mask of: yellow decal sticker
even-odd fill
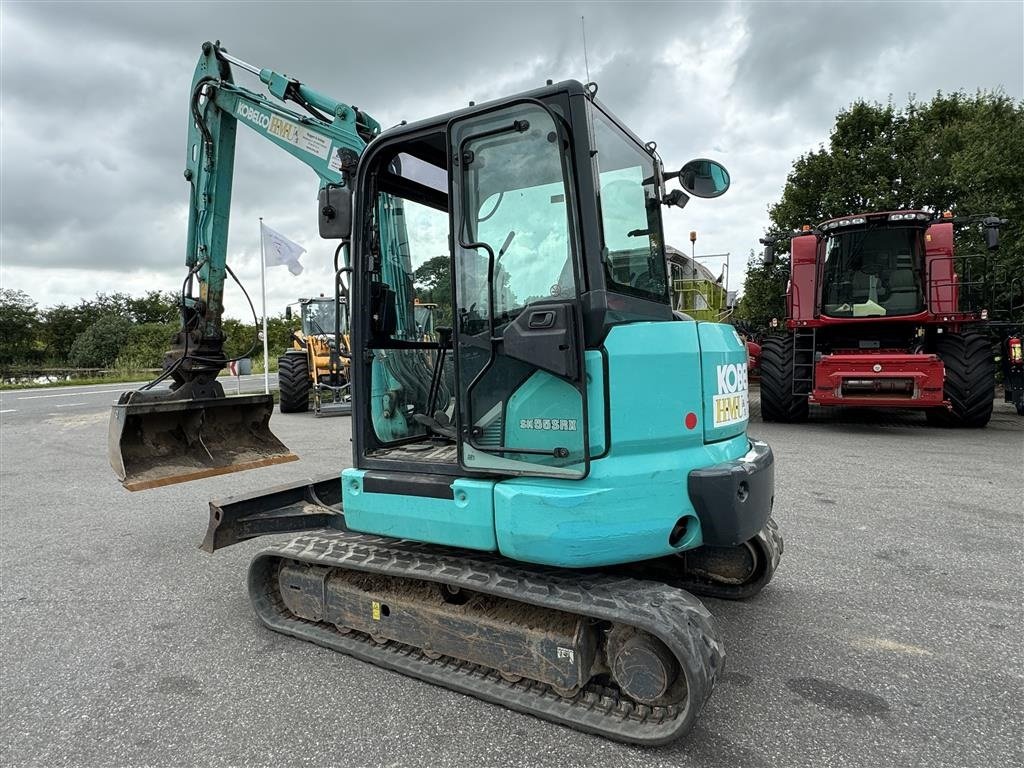
[[[375,601],[371,601],[371,605],[372,619],[375,621],[380,621],[381,617],[381,606],[380,602]]]
[[[748,418],[748,402],[746,392],[740,394],[728,395],[718,395],[713,397],[713,423],[715,427],[725,426],[743,421]]]
[[[734,424],[747,420],[749,416],[748,391],[748,374],[746,364],[728,364],[717,366],[717,393],[713,398],[713,426],[717,428]]]
[[[275,115],[271,115],[269,123],[268,132],[288,141],[294,141],[293,132],[298,126],[290,122]]]

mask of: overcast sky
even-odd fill
[[[1024,97],[1024,2],[748,3],[414,3],[4,2],[0,6],[0,282],[4,288],[24,290],[43,307],[113,291],[175,290],[183,279],[188,187],[182,176],[189,86],[202,41],[219,39],[236,57],[281,72],[370,113],[385,127],[542,85],[547,78],[587,80],[579,19],[585,15],[590,79],[599,83],[601,100],[646,140],[655,140],[667,167],[676,168],[692,157],[716,157],[730,169],[733,187],[719,200],[693,200],[685,210],[666,211],[667,242],[688,252],[688,231],[698,230],[697,254],[732,252],[733,288],[742,276],[747,255],[767,225],[766,208],[778,198],[793,159],[826,141],[837,110],[860,98],[904,105],[911,94],[924,101],[938,91],[1002,88],[1012,98]],[[239,130],[228,260],[259,302],[258,217],[307,248],[304,274],[294,278],[283,266],[268,270],[268,310],[275,315],[297,297],[329,292],[332,246],[315,234],[316,179],[310,170],[250,132]],[[227,311],[238,318],[248,311],[239,293],[229,290]],[[251,88],[259,85],[240,72],[235,79]]]

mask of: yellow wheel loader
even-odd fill
[[[345,309],[345,299],[321,297],[317,298],[301,298],[298,302],[302,324],[301,329],[293,334],[293,346],[278,359],[280,398],[279,408],[282,413],[308,412],[312,394],[313,410],[316,415],[346,415],[351,413],[348,324]],[[289,306],[287,314],[292,314]]]

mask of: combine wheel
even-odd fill
[[[793,389],[794,368],[796,361],[796,354],[794,348],[794,338],[791,334],[786,336],[772,336],[766,339],[761,348],[761,378],[760,383],[761,413],[763,421],[793,423],[806,421],[809,409],[807,395],[794,394]]]
[[[308,362],[305,351],[298,353],[287,353],[279,358],[278,365],[278,370],[280,397],[279,405],[281,413],[295,413],[308,411],[311,386]]]
[[[945,368],[944,395],[951,405],[952,410],[932,409],[926,412],[929,423],[938,426],[953,427],[981,428],[986,426],[992,414],[995,395],[995,372],[993,356],[989,341],[983,334],[976,332],[966,332],[961,334],[943,334],[938,337],[935,350],[942,360]]]

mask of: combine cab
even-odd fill
[[[761,349],[761,409],[765,421],[799,422],[807,418],[809,405],[924,409],[931,423],[949,426],[984,427],[991,417],[995,392],[995,371],[990,341],[982,323],[988,319],[988,310],[982,307],[982,282],[963,278],[985,258],[954,256],[954,225],[981,224],[990,251],[998,247],[998,230],[1006,221],[993,217],[956,219],[916,210],[863,214],[825,221],[816,228],[806,227],[791,240],[791,274],[787,292],[787,335],[766,338]],[[776,237],[764,241],[766,262],[773,260]]]

